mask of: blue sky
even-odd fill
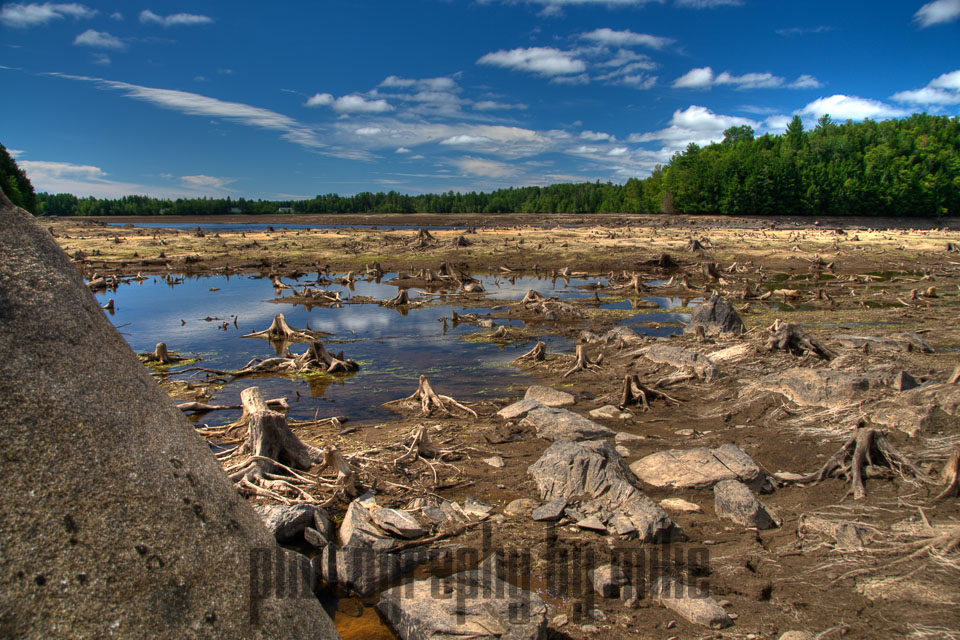
[[[11,3],[0,5],[0,137],[39,190],[111,197],[134,193],[167,197],[222,196],[279,199],[393,190],[408,193],[485,190],[502,187],[590,180],[619,182],[646,175],[692,141],[706,144],[732,125],[748,124],[760,133],[780,133],[795,113],[811,128],[824,112],[836,120],[897,117],[918,111],[951,115],[960,114],[960,0],[923,2],[736,0],[364,0],[258,3],[203,0],[181,3],[147,2]]]

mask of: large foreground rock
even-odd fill
[[[859,375],[826,369],[794,368],[761,380],[758,385],[760,389],[780,393],[798,405],[805,406],[831,407],[866,400],[865,394],[873,388],[885,386],[879,376],[871,376]]]
[[[610,437],[615,435],[614,431],[568,410],[560,408],[540,407],[528,412],[520,424],[535,428],[539,437],[553,441],[574,441],[587,440]]]
[[[252,568],[272,587],[276,559],[287,559],[252,508],[239,495],[189,421],[158,386],[117,331],[109,323],[77,271],[47,231],[0,193],[0,424],[0,446],[6,462],[0,497],[3,510],[0,546],[0,637],[337,638],[335,629],[304,580],[297,583],[298,596],[250,598]]]
[[[534,400],[548,407],[562,407],[573,406],[577,400],[573,394],[540,385],[533,385],[527,388],[524,398],[526,400]]]
[[[659,487],[686,488],[708,488],[721,481],[730,479],[739,480],[760,489],[765,479],[759,467],[751,457],[734,444],[726,444],[714,449],[701,447],[687,450],[666,450],[649,455],[636,461],[629,466],[632,472],[645,483]]]
[[[466,638],[494,638],[498,640],[540,640],[546,631],[547,608],[538,594],[511,585],[484,568],[456,574],[444,579],[436,578],[416,581],[392,588],[382,593],[376,608],[387,618],[402,640],[462,640]]]
[[[633,477],[620,456],[608,441],[577,442],[563,441],[552,444],[528,470],[536,482],[543,501],[580,499],[580,510],[587,514],[594,515],[605,524],[608,531],[625,536],[636,536],[645,541],[661,541],[683,535],[663,509],[646,496],[634,483]]]

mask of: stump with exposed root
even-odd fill
[[[454,409],[477,418],[478,414],[472,409],[458,402],[449,396],[437,394],[433,389],[426,375],[420,375],[418,387],[415,393],[408,397],[384,403],[385,407],[391,408],[412,409],[419,407],[419,416],[424,417],[437,413],[447,416],[452,416]]]

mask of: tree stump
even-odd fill
[[[602,354],[595,361],[591,361],[586,355],[584,345],[577,345],[576,350],[576,360],[574,366],[569,370],[563,374],[564,378],[576,372],[591,369],[598,370],[602,361]]]
[[[174,352],[169,352],[165,343],[161,342],[156,345],[154,352],[151,353],[139,354],[144,357],[146,362],[155,362],[164,365],[169,365],[186,360],[187,358],[182,357]]]
[[[771,334],[767,341],[766,346],[768,350],[782,350],[797,355],[811,354],[821,359],[830,360],[835,356],[827,347],[801,330],[798,325],[791,323],[783,323],[779,319],[768,329]]]
[[[436,411],[443,415],[453,415],[452,408],[457,409],[474,417],[479,417],[475,411],[459,403],[451,397],[438,394],[434,391],[426,375],[420,375],[417,391],[409,397],[383,403],[388,407],[398,406],[402,408],[411,408],[419,406],[421,417],[429,416]]]
[[[515,359],[515,363],[522,360],[543,361],[545,359],[546,353],[546,343],[542,341],[538,341],[533,349]]]

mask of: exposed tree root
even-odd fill
[[[453,415],[452,409],[457,409],[476,418],[478,414],[472,409],[459,403],[451,397],[438,394],[434,391],[426,375],[420,375],[419,384],[416,392],[409,397],[388,402],[383,405],[389,408],[397,407],[409,409],[419,406],[421,416],[430,416],[436,411],[443,415]]]
[[[602,363],[603,356],[601,354],[596,360],[592,361],[586,356],[584,345],[577,345],[576,350],[576,360],[573,367],[562,375],[564,378],[576,372],[582,371],[590,369],[595,370],[599,370]]]
[[[359,364],[352,360],[345,359],[342,352],[335,356],[328,352],[319,341],[312,341],[305,352],[299,355],[295,355],[287,351],[285,355],[267,359],[253,358],[242,369],[232,370],[222,370],[198,367],[184,370],[204,372],[236,378],[262,374],[303,374],[320,371],[331,374],[352,372],[359,370]]]
[[[783,350],[796,355],[812,354],[819,358],[829,360],[834,357],[834,353],[824,345],[804,332],[795,324],[782,322],[778,319],[768,330],[771,334],[766,344],[768,350]]]
[[[516,358],[514,362],[517,362],[522,360],[543,361],[546,355],[546,343],[542,341],[538,341],[534,348],[522,355]]]
[[[164,365],[169,365],[189,359],[181,356],[175,352],[169,352],[165,343],[161,342],[156,345],[155,350],[151,353],[144,353],[138,354],[148,362],[155,362]]]
[[[951,455],[941,474],[941,484],[946,485],[945,489],[933,499],[938,501],[948,497],[955,497],[960,496],[960,450],[955,450]]]
[[[864,481],[867,466],[875,466],[882,464],[896,471],[905,480],[908,473],[924,482],[930,482],[929,478],[907,458],[898,452],[879,430],[859,427],[847,441],[820,469],[797,480],[799,484],[816,483],[837,474],[842,475],[850,480],[854,499],[858,500],[866,497],[866,489]]]
[[[236,410],[244,407],[241,405],[214,405],[197,402],[187,402],[176,405],[178,409],[185,412],[206,413],[214,411],[227,410]],[[283,410],[290,410],[286,398],[275,398],[266,400],[267,407],[272,407],[279,408]]]
[[[288,325],[283,314],[279,314],[274,317],[270,326],[265,330],[255,332],[242,336],[245,338],[264,338],[274,341],[299,342],[315,340],[320,335],[325,335],[320,332],[314,332],[308,326],[303,330],[295,329]]]
[[[659,398],[675,404],[679,406],[681,402],[663,392],[648,387],[640,382],[638,374],[627,374],[624,379],[618,405],[621,410],[631,405],[638,404],[642,407],[643,411],[649,410],[649,400]]]

